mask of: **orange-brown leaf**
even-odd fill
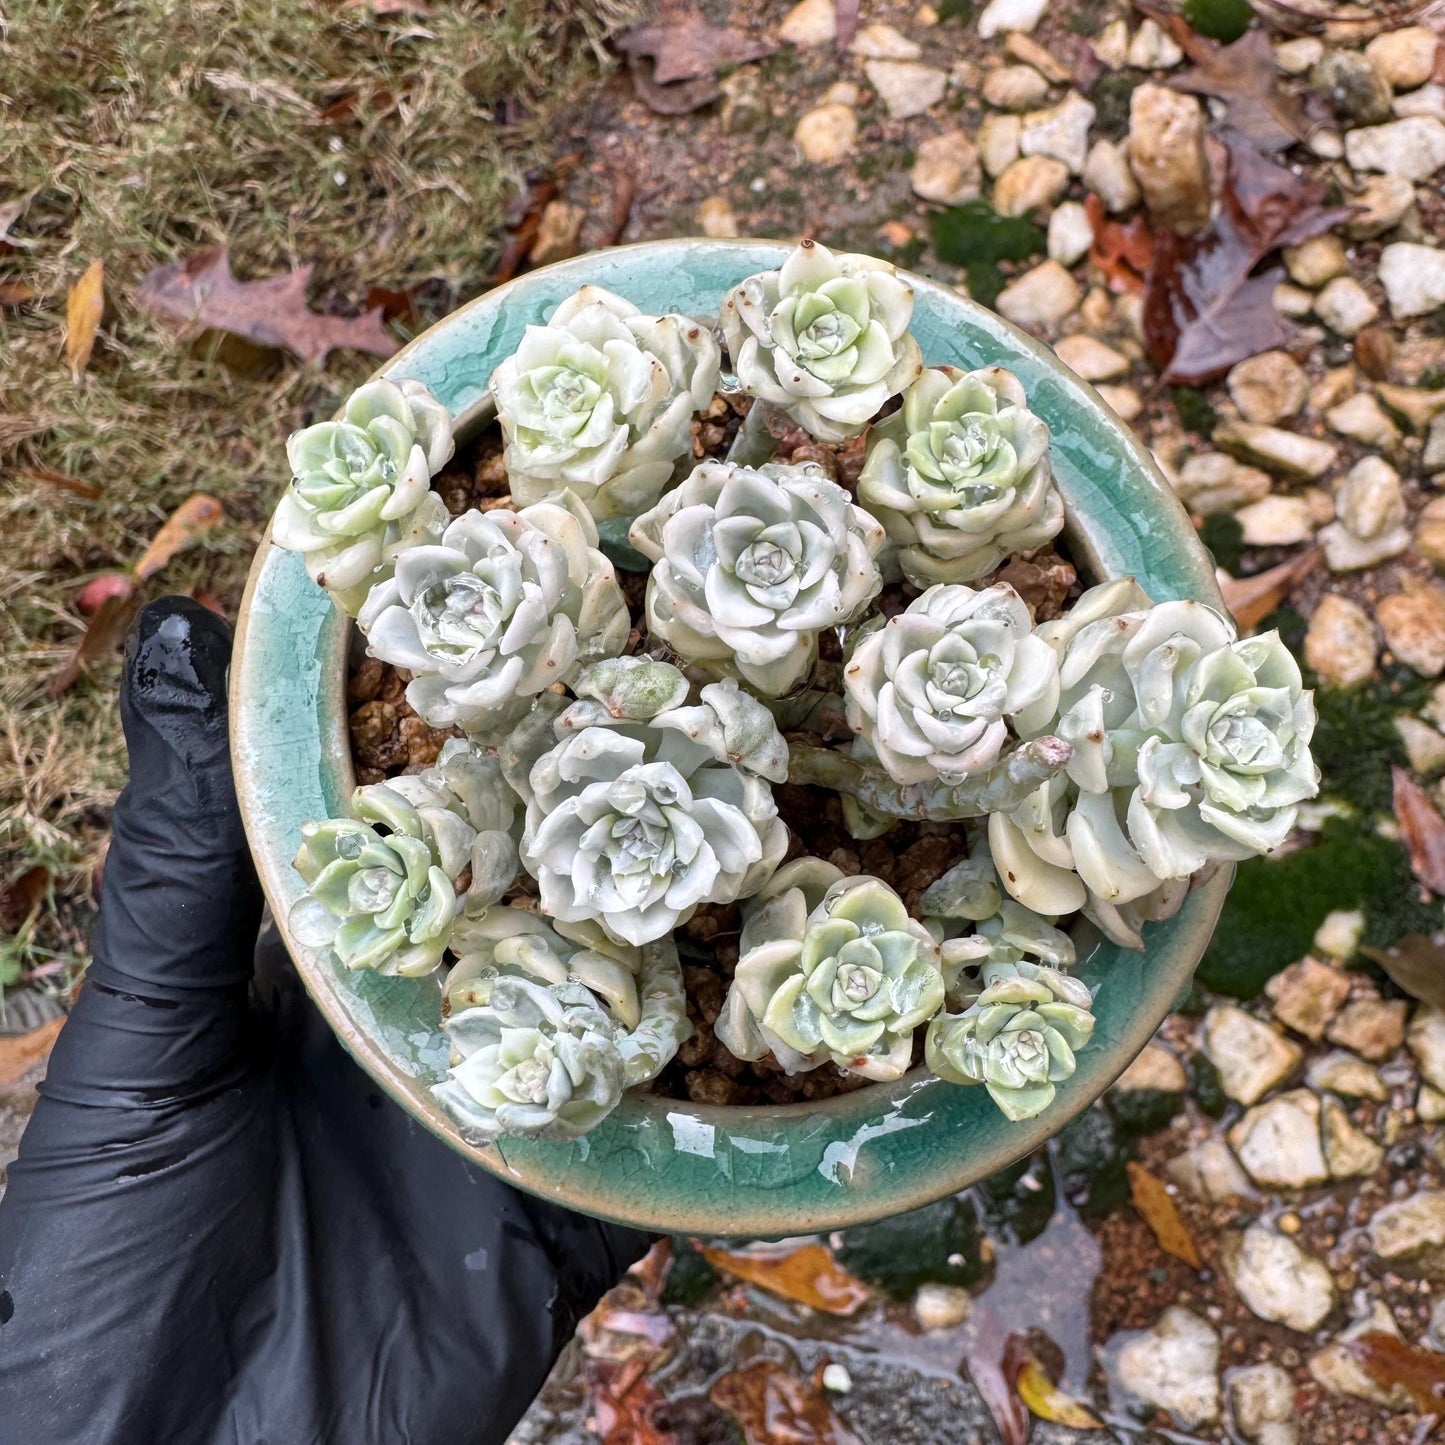
[[[659,1428],[653,1420],[654,1412],[665,1400],[655,1384],[644,1376],[629,1378],[624,1387],[614,1378],[589,1371],[587,1377],[591,1410],[588,1429],[602,1445],[684,1445],[672,1431]]]
[[[384,329],[380,307],[353,318],[322,315],[309,310],[305,295],[313,267],[303,266],[287,274],[253,281],[239,281],[232,273],[226,248],[215,246],[184,261],[162,265],[144,276],[135,295],[139,304],[154,315],[183,324],[225,331],[263,347],[286,348],[305,361],[323,364],[332,350],[350,348],[380,357],[392,356],[398,344]]]
[[[31,480],[68,491],[89,499],[99,498],[103,493],[97,484],[79,479],[42,464],[19,469],[16,475],[23,479]]]
[[[1409,857],[1412,871],[1416,879],[1435,894],[1445,896],[1445,822],[1424,789],[1414,780],[1406,769],[1397,765],[1392,768],[1394,810]]]
[[[1064,1393],[1052,1379],[1032,1351],[1028,1351],[1020,1361],[1013,1385],[1019,1397],[1034,1416],[1045,1421],[1080,1430],[1103,1429],[1103,1423],[1088,1405]]]
[[[1381,1331],[1368,1333],[1348,1345],[1349,1351],[1369,1376],[1385,1388],[1401,1387],[1407,1392],[1421,1414],[1439,1416],[1445,1413],[1445,1357],[1436,1352],[1419,1349],[1390,1334]]]
[[[1151,1229],[1161,1249],[1197,1271],[1204,1267],[1197,1247],[1173,1199],[1162,1182],[1136,1161],[1129,1161],[1127,1165],[1131,1203]]]
[[[104,600],[91,618],[86,630],[67,662],[51,681],[49,690],[52,696],[59,696],[71,687],[90,665],[114,651],[124,637],[140,607],[140,597],[134,593],[126,596],[114,595]]]
[[[0,1037],[0,1087],[8,1087],[15,1084],[36,1065],[47,1057],[65,1021],[63,1017],[51,1020],[28,1033],[11,1037]]]
[[[869,1300],[869,1290],[864,1284],[837,1264],[826,1247],[818,1242],[799,1247],[755,1246],[745,1251],[733,1251],[699,1244],[700,1251],[713,1266],[770,1292],[830,1314],[846,1316],[856,1313]]]
[[[203,493],[194,493],[185,499],[157,532],[132,569],[137,581],[144,581],[165,566],[175,554],[190,544],[221,520],[224,515],[222,504],[215,498]]]
[[[17,306],[33,300],[37,294],[35,288],[23,283],[5,281],[0,283],[0,306]]]
[[[1219,582],[1226,606],[1235,618],[1242,633],[1249,633],[1286,601],[1295,585],[1315,569],[1320,557],[1319,549],[1312,548],[1262,573],[1243,579],[1237,579],[1221,572]]]
[[[710,1391],[711,1402],[732,1415],[743,1429],[747,1445],[863,1445],[859,1438],[834,1411],[817,1381],[806,1382],[771,1360],[759,1360],[719,1378]]]
[[[104,311],[104,265],[102,259],[96,257],[89,265],[78,281],[70,287],[67,298],[65,354],[72,371],[77,377],[85,370],[91,356]]]
[[[1142,214],[1135,216],[1127,225],[1108,218],[1102,198],[1092,193],[1086,199],[1086,211],[1095,235],[1089,259],[1108,279],[1112,290],[1142,295],[1146,286],[1145,278],[1153,259],[1155,244],[1154,235]]]

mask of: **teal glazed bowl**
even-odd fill
[[[353,1056],[399,1104],[451,1146],[521,1188],[597,1216],[656,1231],[775,1237],[811,1233],[867,1222],[924,1205],[1009,1166],[1090,1105],[1139,1053],[1186,987],[1214,929],[1231,878],[1227,869],[1195,889],[1176,918],[1147,928],[1143,953],[1100,942],[1085,946],[1078,973],[1096,988],[1097,1031],[1049,1110],[1024,1124],[1006,1121],[983,1090],[955,1086],[919,1071],[819,1103],[764,1107],[700,1106],[634,1092],[592,1134],[569,1144],[510,1139],[483,1149],[466,1143],[429,1091],[447,1064],[438,982],[345,971],[329,955],[285,939],[312,997]],[[342,814],[354,784],[344,697],[351,623],[309,579],[299,556],[276,548],[267,536],[257,553],[240,613],[231,681],[232,752],[238,793],[258,871],[280,929],[303,886],[291,866],[305,820]],[[1067,508],[1072,555],[1096,579],[1133,574],[1157,601],[1186,597],[1222,606],[1210,561],[1166,481],[1127,427],[1046,348],[948,287],[915,276],[914,330],[927,363],[975,368],[998,363],[1017,373],[1052,433],[1052,461]],[[602,284],[649,311],[715,315],[726,288],[747,275],[780,265],[790,247],[766,241],[670,240],[614,249],[543,268],[493,290],[426,331],[377,373],[421,380],[451,409],[462,441],[488,420],[487,379],[532,325],[583,283]]]

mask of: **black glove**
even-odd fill
[[[0,1441],[5,1445],[263,1445],[501,1442],[536,1392],[576,1321],[647,1245],[644,1237],[529,1198],[464,1161],[393,1105],[345,1054],[305,995],[278,944],[254,950],[262,903],[242,829],[229,770],[225,686],[231,639],[224,623],[196,603],[173,599],[148,606],[129,645],[120,705],[132,772],[116,809],[92,968],[54,1052],[0,1210]]]

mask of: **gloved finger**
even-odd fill
[[[130,779],[115,808],[99,921],[93,937],[93,962],[73,1014],[57,1040],[45,1093],[53,1098],[132,1105],[181,1099],[223,1086],[245,1067],[248,1032],[247,995],[262,898],[249,856],[230,772],[226,696],[231,634],[223,620],[190,599],[168,598],[148,605],[128,642],[120,708],[130,759]]]

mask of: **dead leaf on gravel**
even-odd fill
[[[88,499],[98,499],[103,493],[99,485],[74,477],[45,465],[36,465],[16,470],[15,474],[19,479],[33,481],[74,493]]]
[[[818,1242],[798,1247],[758,1246],[746,1251],[732,1251],[700,1244],[698,1249],[714,1267],[765,1290],[829,1314],[847,1316],[856,1313],[871,1297],[867,1286],[838,1265],[827,1248]]]
[[[1086,199],[1086,210],[1094,235],[1089,259],[1106,275],[1114,292],[1141,295],[1145,292],[1146,277],[1154,257],[1154,235],[1142,212],[1125,224],[1109,218],[1102,198],[1092,193]]]
[[[264,347],[288,349],[303,360],[322,365],[334,349],[352,349],[383,358],[394,354],[399,344],[384,330],[380,307],[354,318],[317,314],[307,307],[306,292],[313,268],[308,264],[284,275],[242,282],[232,274],[227,250],[224,246],[206,249],[187,260],[163,265],[145,275],[135,295],[140,306],[154,315],[174,322],[223,331]]]
[[[1013,1382],[1015,1391],[1033,1416],[1045,1421],[1078,1430],[1095,1430],[1104,1428],[1103,1423],[1088,1405],[1064,1393],[1053,1380],[1037,1357],[1025,1344],[1011,1353],[1009,1363],[1016,1366]]]
[[[835,11],[836,49],[840,54],[846,52],[854,39],[860,18],[860,0],[835,0]]]
[[[1407,935],[1386,948],[1362,946],[1359,952],[1379,965],[1398,986],[1417,1000],[1445,1011],[1445,933]]]
[[[626,56],[637,94],[655,113],[668,115],[683,114],[710,104],[721,92],[716,82],[717,71],[761,59],[777,50],[775,43],[748,38],[733,30],[714,26],[690,7],[674,7],[665,13],[660,23],[635,27],[620,34],[613,43]]]
[[[48,1056],[66,1019],[62,1017],[48,1021],[27,1033],[11,1037],[0,1037],[0,1087],[11,1087]]]
[[[1406,1391],[1421,1414],[1439,1417],[1445,1413],[1445,1355],[1413,1347],[1397,1337],[1381,1331],[1368,1333],[1347,1345],[1349,1352],[1372,1379],[1389,1389],[1398,1385]]]
[[[1397,765],[1392,768],[1394,810],[1409,857],[1413,876],[1434,894],[1445,896],[1445,822],[1424,789],[1414,780],[1406,769]]]
[[[104,266],[102,258],[95,258],[78,280],[71,286],[67,296],[65,354],[74,377],[78,378],[88,365],[104,311]]]
[[[770,1360],[760,1360],[719,1377],[708,1396],[715,1405],[731,1414],[742,1428],[748,1445],[864,1445],[860,1439],[835,1412],[822,1390],[820,1377],[806,1382],[782,1366]]]
[[[1181,1260],[1197,1271],[1203,1268],[1202,1258],[1173,1198],[1160,1180],[1135,1161],[1128,1161],[1127,1166],[1131,1203],[1153,1233],[1161,1249],[1166,1253]]]
[[[1217,577],[1226,606],[1236,619],[1241,633],[1249,633],[1288,599],[1295,585],[1315,569],[1320,559],[1319,548],[1310,549],[1266,571],[1247,578],[1237,579],[1220,570]]]

